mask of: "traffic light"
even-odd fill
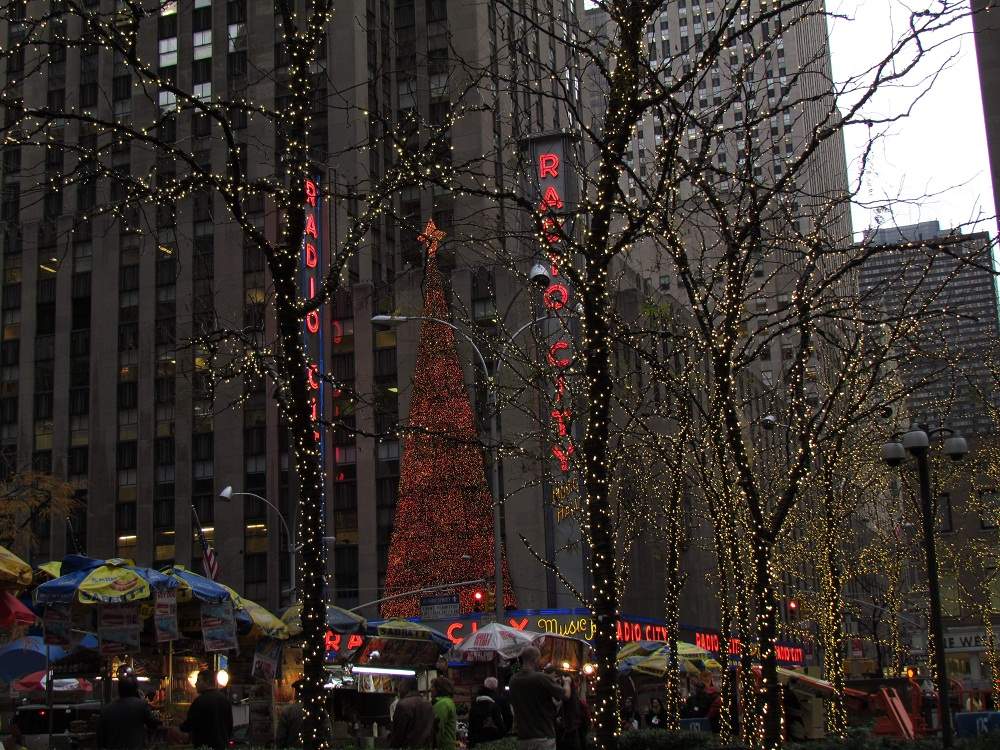
[[[473,612],[485,612],[485,594],[483,590],[478,589],[473,592]]]
[[[489,611],[491,612],[495,610],[496,602],[496,596],[494,590],[490,589],[486,591],[485,604],[485,611]]]
[[[790,599],[787,606],[788,612],[788,616],[790,621],[794,621],[798,619],[799,609],[799,603],[794,599]]]

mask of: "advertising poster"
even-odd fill
[[[176,597],[174,591],[157,591],[154,608],[154,629],[157,643],[160,643],[179,639]]]
[[[72,632],[73,628],[73,622],[70,607],[62,605],[47,605],[43,616],[44,640],[46,644],[66,647],[70,647],[74,645]]]
[[[213,652],[237,649],[235,622],[231,601],[219,604],[202,603],[201,608],[201,624],[205,651]]]
[[[272,681],[276,679],[282,651],[282,643],[274,639],[262,639],[258,644],[254,654],[252,669],[252,676],[263,681]]]
[[[98,617],[98,634],[100,642],[100,654],[105,655],[114,655],[138,651],[140,643],[140,627],[139,608],[137,604],[128,604],[124,605],[109,605],[101,606]]]

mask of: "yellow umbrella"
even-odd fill
[[[285,640],[289,637],[289,630],[286,624],[280,619],[262,606],[250,600],[240,597],[240,603],[238,607],[249,616],[253,624],[251,635],[256,631],[266,637]]]
[[[29,586],[32,581],[32,570],[30,565],[4,547],[0,546],[0,588],[23,588]]]

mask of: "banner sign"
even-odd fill
[[[282,642],[274,639],[265,638],[258,643],[254,655],[251,673],[254,678],[269,682],[274,681],[278,675],[278,667],[281,659],[282,649]]]
[[[138,604],[117,604],[115,605],[101,605],[98,616],[98,635],[100,642],[99,652],[103,655],[119,655],[139,650],[140,642],[140,627],[139,608]]]
[[[46,644],[67,647],[75,646],[72,632],[73,628],[73,620],[70,606],[53,604],[45,607],[43,618],[44,641]]]
[[[210,652],[225,651],[237,648],[234,613],[231,601],[218,604],[201,603],[201,624],[205,651]]]
[[[172,591],[162,591],[157,591],[154,607],[154,629],[157,643],[177,640],[179,636],[179,630],[177,612],[176,594]]]

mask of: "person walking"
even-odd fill
[[[568,677],[562,678],[561,684],[552,677],[538,670],[540,651],[535,647],[529,645],[521,655],[521,670],[509,680],[510,698],[514,719],[514,726],[520,750],[554,750],[556,743],[556,717],[557,707],[570,697],[570,683]]]
[[[453,698],[454,690],[453,683],[447,677],[439,676],[432,682],[434,723],[434,747],[438,750],[456,750],[457,744],[457,710]]]
[[[148,703],[140,694],[138,682],[132,674],[126,674],[118,679],[118,699],[102,708],[98,722],[97,743],[102,750],[141,750],[147,746],[147,730],[152,731],[158,729],[162,723],[154,716]]]
[[[469,712],[469,729],[468,738],[470,747],[483,743],[490,742],[503,738],[509,730],[510,724],[504,715],[503,709],[497,699],[495,687],[497,682],[495,677],[488,677],[479,689],[475,698],[472,702]]]
[[[212,670],[200,670],[195,686],[199,694],[191,704],[184,722],[180,725],[180,730],[188,734],[190,742],[195,748],[206,747],[216,750],[224,750],[232,736],[233,730],[232,706],[225,694],[217,688],[216,673]]]
[[[505,736],[511,732],[513,728],[513,716],[511,707],[504,688],[500,686],[498,679],[492,676],[484,679],[484,687],[491,692],[489,693],[500,708],[504,721],[504,734]]]
[[[397,691],[398,698],[392,718],[392,727],[388,740],[388,748],[430,748],[434,737],[434,725],[435,715],[431,705],[419,693],[416,678],[407,678],[400,681]]]

